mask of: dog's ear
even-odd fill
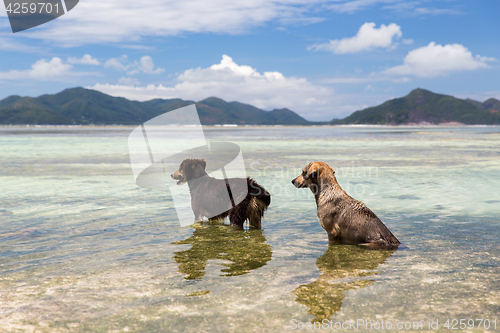
[[[306,175],[304,177],[305,180],[312,179],[310,178],[315,178],[317,173],[316,170],[311,170],[311,168],[308,168]]]
[[[186,159],[184,160],[183,160],[179,167],[179,170],[185,170],[187,165],[188,165],[188,160]]]
[[[200,164],[202,167],[204,171],[206,168],[206,161],[204,160],[200,160]]]

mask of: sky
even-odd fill
[[[228,0],[81,0],[76,7],[57,19],[35,28],[12,34],[5,8],[0,5],[0,99],[13,95],[36,97],[79,86],[134,100],[144,101],[156,98],[179,98],[196,101],[215,96],[225,100],[250,104],[265,110],[289,108],[309,120],[321,121],[345,117],[355,111],[380,104],[387,100],[406,96],[412,89],[420,88],[461,98],[471,98],[481,102],[492,97],[500,100],[500,1],[431,0]]]

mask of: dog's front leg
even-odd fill
[[[341,241],[341,237],[340,228],[335,224],[331,230],[327,230],[327,231],[329,242],[334,242],[336,243]]]
[[[231,226],[233,226],[242,229],[243,227],[244,221],[238,213],[233,211],[231,212],[229,217]]]
[[[200,214],[202,213],[198,211],[193,209],[193,211],[195,218],[195,222],[202,222],[203,220],[203,214]]]

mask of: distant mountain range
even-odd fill
[[[307,125],[311,123],[287,108],[270,111],[265,111],[247,104],[236,102],[226,102],[219,98],[211,97],[198,102],[175,99],[155,99],[144,102],[132,101],[119,97],[113,97],[97,91],[81,88],[72,88],[53,95],[43,95],[37,98],[14,96],[8,97],[0,102],[0,124],[104,124],[108,125],[113,124],[136,125],[169,111],[195,103],[202,123],[206,125],[221,124],[284,125]]]
[[[349,116],[343,119],[334,119],[329,124],[385,124],[390,125],[413,124],[429,124],[458,123],[471,125],[476,124],[500,124],[500,101],[493,98],[488,99],[483,103],[469,99],[464,100],[456,98],[452,96],[438,94],[422,89],[414,89],[407,96],[387,101],[380,105],[355,112]]]
[[[500,124],[500,101],[492,98],[482,103],[469,99],[463,100],[450,96],[437,94],[421,89],[416,89],[404,97],[391,100],[377,106],[358,111],[343,119],[335,119],[329,122],[310,122],[287,108],[265,111],[250,105],[237,102],[227,102],[214,96],[198,102],[175,99],[155,99],[144,102],[132,101],[119,97],[113,97],[97,91],[81,88],[72,88],[53,95],[45,95],[35,98],[29,97],[11,96],[0,101],[0,124],[31,124],[64,125],[96,124],[109,125],[114,124],[137,125],[166,112],[195,103],[203,125],[227,124],[250,125],[291,125],[386,124],[390,125],[409,124],[439,124],[453,122],[467,124]]]

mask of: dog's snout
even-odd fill
[[[297,188],[303,187],[301,186],[303,185],[299,182],[298,178],[300,177],[297,177],[291,181],[292,184]]]

